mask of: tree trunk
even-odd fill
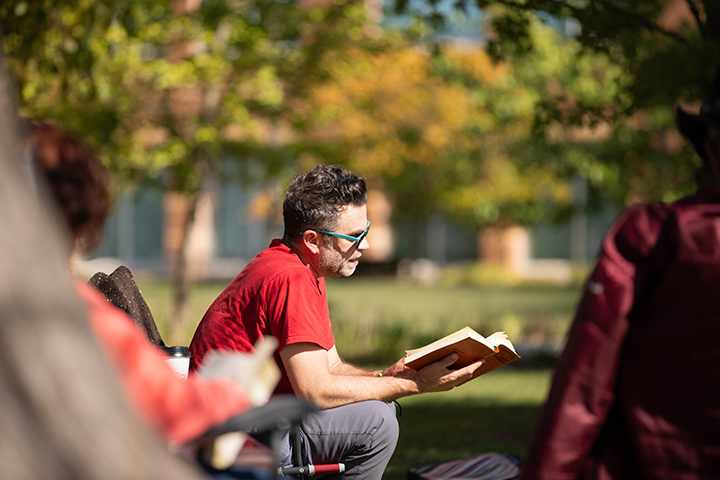
[[[202,193],[201,189],[189,196],[186,215],[184,219],[181,244],[178,252],[173,277],[174,291],[173,315],[170,321],[169,335],[170,345],[180,345],[188,343],[188,302],[192,283],[190,276],[189,260],[191,244],[191,233],[194,226],[198,203]]]
[[[194,229],[198,205],[210,171],[210,154],[204,146],[198,146],[195,151],[194,165],[197,176],[197,189],[189,195],[189,201],[184,221],[181,242],[175,265],[174,276],[174,285],[175,289],[173,309],[173,316],[170,320],[169,336],[172,345],[187,343],[189,330],[188,319],[188,301],[192,284],[190,273],[190,254],[192,233]],[[202,123],[206,125],[212,125],[217,116],[220,107],[221,91],[217,86],[209,86],[202,91]],[[221,24],[218,28],[216,42],[227,42],[228,29]],[[178,13],[186,13],[199,7],[200,2],[185,5],[186,11]]]
[[[189,299],[192,287],[193,279],[191,268],[191,258],[192,250],[196,247],[193,243],[199,204],[205,193],[210,174],[210,156],[205,148],[200,147],[195,150],[194,164],[197,177],[198,187],[195,191],[187,195],[187,202],[183,218],[181,238],[175,261],[175,266],[173,274],[174,291],[173,315],[169,323],[169,339],[172,345],[182,345],[188,343],[192,334],[189,323]]]

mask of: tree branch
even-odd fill
[[[611,2],[600,0],[599,3],[606,11],[611,12],[617,26],[628,28],[642,27],[649,31],[655,32],[668,37],[684,45],[688,45],[687,41],[682,35],[664,28],[647,18],[616,6]],[[558,6],[556,2],[551,2],[554,4],[553,8],[546,8],[543,2],[538,2],[520,3],[514,0],[496,0],[496,3],[515,9],[529,11],[543,10],[551,14],[555,13],[559,13],[561,9],[566,9],[572,13],[565,16],[572,16],[579,19],[587,15],[587,9],[573,6],[567,3],[563,3]],[[622,21],[619,19],[629,19],[633,21]],[[687,0],[686,1],[691,2],[694,0]]]

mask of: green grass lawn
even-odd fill
[[[532,431],[535,417],[546,396],[550,377],[550,369],[524,369],[508,366],[490,373],[452,391],[423,395],[401,399],[402,415],[399,420],[401,431],[398,446],[385,474],[385,480],[405,480],[407,468],[472,457],[485,452],[498,451],[523,456]]]
[[[468,324],[484,334],[505,329],[514,341],[561,340],[567,330],[580,289],[545,286],[504,287],[452,286],[421,286],[386,278],[328,279],[328,295],[338,349],[345,359],[372,368],[389,365],[403,355],[404,349],[418,347]],[[386,480],[404,480],[407,468],[469,457],[490,451],[503,451],[522,456],[530,436],[535,416],[546,396],[551,372],[551,368],[533,368],[532,359],[522,359],[452,391],[400,399],[403,412],[400,420],[401,434],[398,446],[385,475]],[[169,282],[138,278],[137,282],[153,313],[163,336],[167,337],[167,320],[172,298]],[[185,336],[189,342],[195,327],[206,309],[228,282],[200,282],[194,286],[190,300],[193,322]]]
[[[429,286],[413,284],[384,277],[376,278],[360,277],[358,278],[328,279],[328,295],[331,316],[338,349],[346,360],[355,363],[390,363],[401,357],[406,349],[419,347],[467,325],[486,335],[498,330],[505,330],[515,343],[560,342],[564,336],[575,307],[579,292],[578,287],[529,286],[507,287],[447,286],[441,285]],[[163,337],[168,338],[168,317],[171,311],[172,291],[170,282],[138,278],[137,282],[154,316]],[[193,288],[190,298],[190,324],[181,337],[188,343],[204,312],[229,281],[198,282]]]
[[[172,313],[173,291],[170,280],[137,277],[135,280],[152,313],[163,339],[171,338],[168,331],[169,318]],[[188,301],[190,319],[187,331],[180,335],[185,340],[181,343],[185,345],[189,344],[195,329],[207,309],[217,296],[228,285],[228,281],[215,281],[199,282],[194,284]]]
[[[420,285],[402,282],[389,278],[360,278],[328,279],[328,294],[334,331],[339,350],[345,359],[356,363],[379,362],[392,362],[403,355],[405,350],[422,346],[468,325],[485,336],[499,330],[506,331],[514,343],[538,343],[547,342],[555,344],[563,339],[574,310],[579,288],[561,288],[549,286],[498,287]]]

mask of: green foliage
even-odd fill
[[[720,8],[717,2],[710,0],[685,1],[647,0],[628,2],[617,2],[613,0],[600,0],[588,2],[545,0],[504,1],[494,0],[460,0],[452,5],[466,11],[471,6],[485,12],[490,37],[488,50],[497,58],[517,57],[533,51],[536,43],[531,39],[532,19],[540,16],[549,23],[574,36],[583,48],[597,52],[603,52],[634,79],[623,88],[633,99],[631,107],[635,109],[656,105],[670,105],[679,100],[695,100],[704,98],[720,59],[720,38],[717,34]],[[406,12],[414,9],[420,17],[426,11],[429,23],[436,21],[437,8],[423,10],[423,2],[391,2],[388,7]]]
[[[513,166],[519,173],[532,166],[540,167],[530,175],[519,177],[527,186],[535,183],[528,179],[544,174],[559,181],[578,174],[587,180],[594,198],[607,198],[620,207],[637,200],[672,200],[693,189],[698,160],[675,131],[672,107],[679,102],[694,104],[707,97],[712,79],[720,64],[720,4],[712,1],[678,2],[646,0],[636,2],[529,0],[510,2],[495,0],[461,0],[449,8],[442,2],[391,2],[388,8],[426,18],[429,26],[437,23],[439,15],[450,24],[454,12],[481,9],[488,52],[496,62],[506,62],[513,71],[506,79],[521,88],[507,89],[511,99],[496,86],[483,97],[482,86],[465,80],[465,85],[478,91],[475,98],[490,98],[491,116],[506,133],[512,124],[500,122],[525,115],[532,117],[534,135],[520,135],[517,142],[508,142],[508,134],[494,139],[494,145],[502,145]],[[469,183],[460,197],[445,189],[450,209],[469,222],[473,219],[469,205],[474,205],[475,222],[485,223],[507,219],[517,222],[531,222],[541,218],[560,218],[571,206],[556,195],[542,195],[545,186],[529,198],[505,197],[494,192],[488,201],[479,193],[488,187],[482,183],[473,188]],[[488,136],[488,129],[476,127],[476,132]],[[440,73],[457,81],[458,76],[449,76],[445,67]],[[430,31],[426,38],[437,42]],[[529,111],[517,109],[529,105]],[[477,174],[465,178],[477,179]]]
[[[117,180],[135,182],[163,174],[164,188],[189,193],[197,192],[205,175],[218,170],[227,153],[251,150],[257,158],[278,156],[272,151],[281,149],[281,142],[273,139],[292,110],[292,99],[321,77],[315,73],[326,54],[358,39],[364,17],[360,7],[335,1],[328,10],[300,8],[296,2],[206,0],[196,12],[175,12],[165,0],[135,0],[64,2],[14,0],[0,5],[0,28],[3,33],[3,45],[17,82],[21,108],[26,116],[54,119],[66,128],[78,132],[103,153]],[[285,154],[285,163],[292,165],[292,158]]]
[[[64,2],[13,0],[0,5],[0,26],[4,50],[17,83],[21,110],[24,115],[54,120],[95,147],[108,164],[117,183],[131,187],[151,179],[160,189],[182,193],[187,200],[182,232],[190,232],[201,190],[211,177],[226,178],[222,170],[227,159],[259,164],[260,180],[297,170],[294,156],[289,154],[295,103],[313,83],[323,80],[319,67],[329,54],[357,41],[365,24],[364,5],[353,2],[335,1],[326,8],[306,8],[294,2],[207,0],[190,7],[192,2],[168,2],[164,0],[133,0]],[[181,325],[185,319],[183,301],[189,281],[187,256],[189,235],[183,233],[176,262],[177,306],[172,320]]]
[[[408,40],[389,35],[362,50],[352,50],[326,65],[326,80],[311,92],[301,112],[310,112],[299,125],[306,136],[295,151],[309,165],[321,161],[345,163],[388,189],[394,202],[396,219],[412,221],[441,209],[467,224],[479,227],[492,224],[526,224],[563,217],[573,207],[569,179],[579,174],[588,181],[594,198],[609,199],[621,207],[632,199],[672,199],[692,188],[691,173],[695,167],[688,150],[657,150],[673,127],[672,115],[654,115],[650,109],[621,124],[616,121],[634,109],[633,74],[616,62],[613,51],[588,51],[581,43],[542,23],[537,16],[527,14],[521,26],[532,47],[496,63],[478,46],[438,45],[432,52],[412,47]]]
[[[458,48],[451,45],[438,48],[435,54],[414,47],[404,39],[387,36],[369,50],[352,50],[328,65],[327,81],[312,91],[304,111],[313,111],[302,126],[308,135],[298,152],[314,161],[335,161],[339,158],[374,181],[380,179],[393,196],[397,218],[423,218],[436,209],[444,210],[471,224],[530,222],[547,215],[549,210],[567,205],[569,196],[564,173],[557,165],[539,163],[529,156],[532,146],[545,140],[533,135],[533,121],[544,96],[554,86],[582,89],[580,96],[607,97],[614,94],[611,88],[601,86],[618,73],[599,60],[587,59],[584,70],[568,68],[578,49],[535,21],[532,37],[547,47],[520,61],[494,65],[480,46]],[[557,49],[566,49],[569,55],[556,56]],[[597,71],[608,72],[600,77],[592,75]]]
[[[99,148],[119,181],[132,185],[153,177],[163,188],[194,194],[209,174],[221,175],[221,161],[233,157],[243,164],[232,170],[258,180],[306,169],[321,161],[346,164],[391,193],[397,220],[422,219],[439,209],[472,226],[503,225],[561,218],[573,209],[569,179],[579,175],[587,180],[593,199],[609,199],[620,206],[634,200],[673,199],[691,189],[696,160],[675,134],[670,106],[679,100],[695,101],[703,97],[720,56],[716,4],[705,0],[673,26],[663,19],[665,1],[613,2],[459,0],[454,11],[433,0],[424,12],[434,21],[482,9],[476,28],[489,38],[487,47],[424,43],[434,31],[409,21],[407,34],[378,30],[361,2],[332,2],[325,8],[302,8],[295,2],[205,0],[198,11],[179,14],[162,0],[87,0],[71,2],[13,0],[0,5],[3,45],[18,83],[18,93],[24,115],[55,119]],[[418,2],[395,2],[398,10],[407,11]]]

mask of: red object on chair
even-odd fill
[[[300,439],[299,424],[294,423],[291,430],[291,435],[294,445],[294,460],[295,466],[289,467],[282,467],[277,470],[279,474],[285,476],[295,476],[300,478],[311,477],[317,475],[321,475],[341,473],[345,471],[345,465],[342,463],[336,463],[319,465],[305,464],[302,458],[302,447]]]
[[[336,464],[314,465],[309,465],[297,467],[285,467],[278,470],[279,474],[286,476],[310,476],[332,474],[341,473],[345,471],[345,465],[341,463],[334,463]]]

